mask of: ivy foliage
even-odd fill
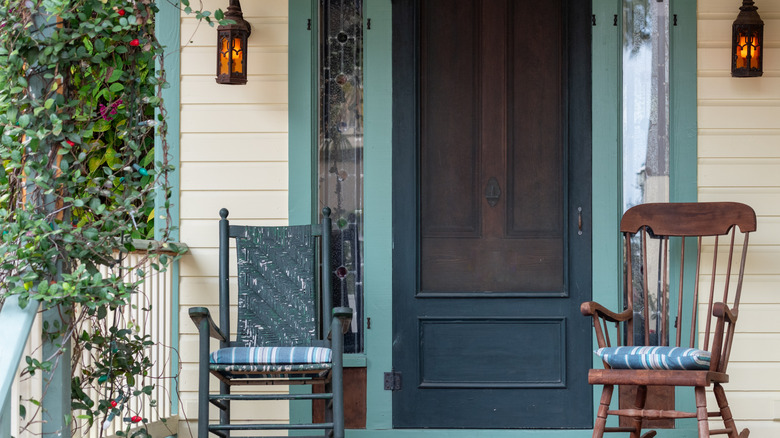
[[[45,323],[43,336],[59,345],[72,345],[74,369],[72,392],[74,416],[91,424],[127,414],[121,410],[128,398],[151,395],[150,371],[153,364],[144,352],[155,341],[140,335],[136,323],[119,317],[145,275],[142,271],[132,278],[117,265],[117,255],[134,249],[132,239],[153,238],[154,216],[167,222],[164,212],[154,212],[154,196],[169,193],[168,174],[173,168],[167,158],[165,112],[159,92],[167,86],[163,71],[164,49],[155,38],[154,17],[158,7],[152,0],[0,0],[0,245],[0,288],[5,296],[18,295],[23,306],[33,299],[45,308],[58,308],[63,319]],[[59,362],[55,356],[40,360],[27,358],[27,373],[49,370]],[[90,387],[98,388],[102,396],[93,400],[85,391]],[[196,11],[196,17],[212,24],[208,11]],[[155,156],[155,136],[162,139],[161,156]],[[171,227],[164,226],[162,240],[166,240]],[[182,0],[182,7],[191,10],[188,1]],[[168,260],[163,256],[158,264],[164,266]],[[218,20],[223,17],[220,11],[213,16]]]
[[[155,108],[161,103],[156,91],[165,83],[155,72],[154,61],[162,49],[154,38],[153,17],[156,8],[149,2],[85,0],[77,1],[38,0],[34,2],[7,0],[0,10],[0,25],[3,33],[0,45],[0,124],[3,129],[0,141],[0,218],[3,244],[0,253],[6,290],[24,295],[31,293],[32,284],[41,284],[33,294],[44,301],[61,299],[73,294],[84,295],[87,278],[97,273],[98,267],[112,260],[114,250],[122,249],[127,237],[149,237],[149,219],[156,189],[165,189],[163,174],[171,168],[161,160],[154,165],[154,130],[163,117],[155,118]],[[83,274],[69,282],[55,281],[60,271],[77,274],[76,265],[84,266]],[[80,287],[65,287],[75,281]]]

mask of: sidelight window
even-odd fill
[[[362,25],[363,15],[362,0],[320,0],[319,78],[319,119],[317,159],[318,167],[319,210],[327,206],[332,210],[333,226],[332,240],[334,259],[332,263],[333,268],[334,302],[351,306],[355,312],[351,328],[345,336],[345,353],[363,352],[363,308],[362,304],[363,292],[363,29]]]
[[[623,94],[622,123],[623,183],[623,211],[641,203],[669,201],[670,166],[669,117],[669,0],[623,0],[622,74]],[[660,302],[658,290],[667,277],[661,272],[648,272],[648,299],[645,303],[641,272],[633,272],[635,295],[633,299],[635,311],[635,343],[644,344],[645,325],[650,324],[650,344],[665,345],[666,339],[659,339],[659,334],[664,333],[668,335],[668,327],[661,328],[662,315],[668,308],[668,303]],[[632,242],[632,265],[634,270],[640,269],[639,254],[643,249],[640,241]],[[650,239],[646,250],[650,253],[657,253],[657,241]]]

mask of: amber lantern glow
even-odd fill
[[[240,85],[247,83],[247,56],[246,51],[248,38],[251,32],[250,24],[244,20],[239,0],[231,0],[225,16],[226,19],[233,20],[235,24],[220,25],[217,31],[218,35],[217,44],[217,73],[216,82],[220,84]]]
[[[733,77],[760,77],[763,73],[763,24],[753,0],[743,0],[740,12],[732,27],[732,54],[731,69]]]

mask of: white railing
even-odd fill
[[[122,254],[122,273],[130,283],[142,280],[138,292],[132,295],[130,304],[119,312],[109,313],[102,325],[125,324],[130,322],[137,327],[140,336],[149,335],[153,345],[147,347],[145,354],[153,364],[147,377],[136,382],[134,388],[139,390],[146,385],[155,385],[151,396],[131,397],[122,413],[109,421],[105,418],[96,418],[93,427],[87,428],[87,420],[76,419],[77,431],[72,435],[94,438],[110,436],[128,426],[127,418],[138,415],[150,423],[170,418],[174,413],[173,407],[177,405],[174,380],[179,371],[172,366],[179,364],[174,359],[178,353],[174,351],[176,328],[171,325],[177,311],[173,295],[174,289],[173,266],[169,265],[167,270],[161,272],[151,267],[151,263],[160,264],[145,248],[153,248],[153,252],[169,255],[174,254],[157,243],[148,241],[133,241],[137,251]],[[41,400],[42,384],[39,372],[33,377],[20,378],[20,373],[26,366],[25,356],[40,358],[41,330],[40,313],[31,332],[13,387],[11,398],[11,435],[17,437],[38,436],[41,432],[39,423],[30,424],[29,420],[36,410],[36,406],[24,401],[31,399]],[[86,390],[91,399],[107,398],[107,393],[98,394],[99,390],[106,391],[103,384]],[[19,415],[20,399],[27,410],[27,420],[21,419]],[[79,367],[92,365],[87,354]],[[143,278],[138,276],[137,267],[144,272]],[[171,430],[175,432],[176,424],[170,424]],[[102,274],[110,274],[107,267]],[[110,273],[118,274],[116,268]]]

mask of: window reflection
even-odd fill
[[[623,122],[623,210],[642,203],[669,201],[669,1],[645,0],[623,0],[623,41],[622,58],[623,106],[622,110]],[[650,324],[651,343],[663,345],[664,341],[656,335],[661,332],[661,311],[668,306],[658,300],[658,289],[662,287],[658,270],[647,273],[653,286],[648,286],[648,303],[644,303],[642,283],[641,263],[639,257],[643,248],[640,241],[632,242],[632,260],[635,294],[633,298],[636,320],[634,338],[636,343],[644,343],[644,324]],[[648,253],[657,254],[658,241],[648,239]],[[644,320],[644,305],[649,309],[649,321]]]

